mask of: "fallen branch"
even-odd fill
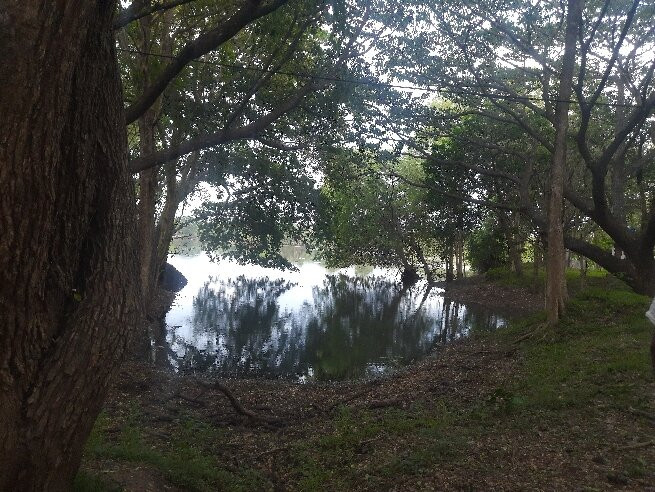
[[[379,440],[383,437],[381,436],[376,436],[376,437],[360,441],[357,446],[356,451],[357,453],[362,454],[367,450],[365,449],[367,445]]]
[[[655,421],[655,414],[654,414],[641,410],[631,407],[627,410],[631,413],[635,415],[641,416]]]
[[[261,458],[267,455],[273,454],[278,452],[288,450],[290,446],[280,446],[282,447],[278,447],[267,450],[255,456],[256,460]]]
[[[651,446],[655,446],[655,440],[651,440],[649,441],[643,442],[630,445],[621,447],[617,447],[616,450],[619,451],[631,450],[643,448]]]
[[[206,402],[203,401],[196,398],[189,397],[179,392],[176,392],[173,396],[202,407],[206,406]]]
[[[368,393],[373,389],[368,387],[367,389],[363,390],[352,395],[342,400],[337,401],[328,407],[325,411],[325,413],[329,413],[338,407],[366,395]]]
[[[389,407],[396,406],[401,406],[404,404],[404,400],[397,398],[381,400],[373,400],[364,405],[367,409],[376,409]]]
[[[549,326],[545,323],[542,323],[532,330],[516,339],[511,343],[516,344],[517,344],[534,336],[540,333],[545,331],[545,329]]]
[[[244,407],[229,389],[218,381],[210,383],[201,380],[197,378],[192,379],[200,386],[206,389],[210,389],[217,390],[224,394],[230,402],[236,412],[251,419],[261,421],[273,425],[281,425],[283,421],[277,418],[260,415]]]

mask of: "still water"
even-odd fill
[[[166,319],[166,338],[159,345],[168,364],[183,372],[212,372],[223,377],[263,377],[301,380],[338,380],[381,375],[417,360],[429,353],[436,346],[464,336],[475,330],[493,330],[505,324],[504,318],[481,307],[464,305],[445,300],[439,288],[428,289],[425,284],[419,283],[410,288],[403,288],[398,281],[396,272],[377,268],[353,268],[331,271],[314,262],[300,263],[296,272],[241,265],[228,261],[213,263],[204,255],[190,257],[175,255],[168,260],[188,278],[188,284],[179,294]]]

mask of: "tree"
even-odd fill
[[[502,233],[494,222],[492,216],[482,224],[482,226],[474,231],[469,238],[468,243],[468,257],[472,268],[478,272],[483,273],[491,269],[506,265],[508,260],[507,255],[507,248]]]
[[[355,264],[371,264],[399,268],[403,273],[403,279],[416,281],[416,270],[421,269],[429,283],[435,279],[435,269],[434,260],[439,256],[447,261],[452,257],[441,254],[439,217],[434,213],[427,200],[425,187],[416,185],[423,181],[423,170],[419,161],[407,158],[386,160],[382,156],[367,152],[355,152],[344,150],[333,155],[326,167],[314,239],[320,256],[329,266],[340,267]]]
[[[217,200],[205,202],[195,213],[200,233],[200,238],[212,257],[229,257],[243,263],[257,264],[261,266],[294,269],[293,265],[280,254],[283,243],[290,240],[296,244],[306,242],[316,214],[316,205],[318,201],[318,191],[309,166],[294,153],[273,149],[260,148],[256,149],[245,146],[237,153],[227,153],[229,157],[213,156],[225,160],[224,166],[212,166],[212,172],[206,174],[207,182],[217,190]]]
[[[318,143],[310,141],[304,136],[315,132],[325,134],[326,125],[336,131],[340,122],[338,105],[327,103],[339,99],[335,91],[326,91],[328,81],[300,78],[293,76],[318,70],[327,75],[344,71],[347,60],[358,55],[353,46],[359,32],[356,28],[351,34],[335,28],[329,34],[319,23],[330,22],[326,2],[295,2],[282,9],[276,8],[287,3],[278,1],[264,7],[265,19],[243,6],[233,15],[252,20],[245,28],[236,30],[230,17],[216,16],[223,7],[213,3],[191,2],[124,26],[119,34],[121,62],[128,106],[128,121],[136,120],[127,131],[132,135],[131,168],[138,172],[139,235],[141,242],[141,288],[147,300],[155,285],[166,258],[175,228],[175,216],[181,203],[212,173],[220,173],[239,152],[249,152],[249,146],[241,144],[245,139],[256,149],[266,146],[289,150]],[[191,52],[204,55],[202,63],[192,63],[181,70],[175,67]],[[143,102],[157,86],[162,92],[146,110]],[[221,152],[219,159],[212,154],[228,146],[230,152]],[[198,48],[198,41],[205,38],[205,48]]]
[[[420,21],[433,26],[429,38],[424,32],[400,45],[398,52],[413,53],[413,69],[394,70],[397,76],[423,83],[429,82],[452,102],[448,108],[433,108],[432,119],[424,111],[414,128],[418,137],[435,128],[443,136],[472,115],[488,121],[490,130],[469,142],[471,155],[482,146],[490,151],[481,161],[462,160],[456,164],[494,179],[503,187],[513,189],[509,201],[488,204],[518,210],[540,228],[546,229],[544,173],[547,169],[542,166],[544,152],[552,162],[557,130],[562,120],[556,116],[556,103],[570,100],[560,97],[554,82],[560,79],[566,42],[566,22],[561,22],[565,13],[556,2],[523,3],[495,2],[443,2],[431,7],[415,6],[423,14]],[[655,210],[645,181],[647,164],[652,161],[652,116],[655,105],[653,73],[655,60],[649,47],[655,35],[650,22],[655,6],[652,2],[586,2],[579,31],[573,78],[570,84],[571,97],[564,191],[566,208],[588,218],[609,235],[625,256],[619,257],[573,234],[563,234],[566,247],[592,260],[626,281],[636,292],[655,295],[655,261],[652,254],[655,241]],[[496,140],[498,124],[523,135],[522,146],[516,146],[516,140]],[[424,146],[429,139],[424,136],[413,140],[414,145]],[[462,190],[461,196],[475,202],[481,199]],[[508,161],[519,164],[518,168],[507,167]],[[625,202],[616,198],[629,193]],[[615,191],[607,189],[610,182]]]
[[[1,356],[0,381],[4,401],[0,409],[0,489],[27,490],[67,490],[79,465],[83,446],[134,330],[142,320],[143,299],[141,289],[133,173],[167,162],[206,145],[214,145],[227,134],[224,129],[162,149],[128,166],[128,137],[125,124],[143,118],[144,123],[153,124],[148,112],[187,65],[230,39],[245,26],[285,5],[285,1],[249,0],[226,5],[218,24],[192,38],[156,74],[139,85],[141,90],[125,111],[114,39],[116,29],[134,20],[190,2],[174,1],[155,4],[139,0],[115,16],[115,2],[9,3],[0,11],[0,46],[5,62],[0,69],[2,125],[0,129],[0,229],[1,334],[5,343]],[[247,120],[229,135],[246,139],[252,127]],[[349,24],[344,31],[354,45],[359,32]],[[287,109],[284,104],[269,113],[268,119]]]
[[[551,324],[556,324],[562,315],[567,294],[564,257],[564,237],[562,220],[563,210],[564,176],[566,168],[567,140],[567,135],[569,124],[569,99],[571,95],[575,61],[577,36],[580,31],[583,0],[568,0],[567,6],[564,51],[559,79],[559,86],[553,123],[555,134],[549,178],[548,217],[547,240],[548,248],[547,253],[546,306],[547,321]]]
[[[5,61],[0,68],[2,125],[0,132],[0,211],[0,267],[1,291],[0,328],[4,343],[0,373],[2,401],[0,408],[0,490],[67,490],[80,462],[82,449],[129,339],[140,318],[141,301],[138,294],[134,192],[127,166],[127,149],[120,83],[113,38],[114,2],[79,2],[31,4],[13,3],[2,5],[0,47]]]

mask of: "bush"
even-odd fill
[[[506,265],[508,261],[507,250],[503,234],[496,228],[494,224],[487,222],[479,229],[473,232],[468,240],[468,251],[467,255],[469,263],[476,272],[480,273],[484,273],[491,269]]]

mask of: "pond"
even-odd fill
[[[353,268],[331,271],[314,261],[298,264],[298,271],[286,271],[239,265],[231,261],[212,262],[204,255],[189,257],[174,255],[168,260],[188,278],[188,284],[178,295],[166,318],[165,340],[160,340],[158,348],[167,364],[181,372],[211,372],[222,377],[250,377],[285,378],[303,381],[338,380],[379,376],[424,357],[437,346],[467,335],[476,330],[493,330],[505,324],[504,317],[478,306],[467,306],[444,299],[442,290],[420,283],[405,289],[398,281],[396,272],[378,268]]]

